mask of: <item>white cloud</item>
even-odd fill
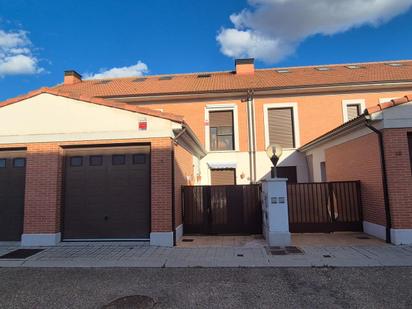
[[[124,77],[141,76],[146,73],[148,72],[148,66],[144,63],[139,60],[136,64],[130,66],[120,67],[116,67],[109,69],[101,69],[99,73],[88,73],[84,74],[84,79],[94,79],[113,78]]]
[[[412,0],[290,0],[248,0],[252,8],[245,9],[239,13],[230,15],[230,19],[233,24],[233,28],[222,28],[216,38],[220,46],[221,52],[230,57],[253,57],[271,63],[279,61],[293,53],[302,41],[316,34],[327,35],[332,35],[365,25],[376,26],[386,22],[408,10],[412,5]]]
[[[42,72],[43,70],[38,63],[38,59],[31,52],[32,44],[27,35],[28,33],[22,30],[16,31],[10,31],[8,32],[0,29],[0,77],[3,77],[7,75],[34,74]]]

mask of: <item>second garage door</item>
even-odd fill
[[[67,149],[65,159],[65,184],[63,236],[65,240],[96,239],[148,239],[150,232],[150,146],[108,147]]]

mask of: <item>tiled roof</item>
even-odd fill
[[[412,102],[412,94],[408,95],[406,95],[403,97],[395,99],[390,100],[389,102],[385,102],[372,107],[366,109],[365,112],[365,113],[370,114],[381,111],[382,110],[398,105],[404,104],[405,103]]]
[[[359,84],[387,82],[401,82],[412,81],[412,60],[400,61],[333,65],[263,69],[257,69],[253,75],[237,75],[232,72],[225,72],[197,73],[169,75],[171,79],[158,76],[145,76],[145,79],[133,77],[129,78],[117,78],[102,82],[102,80],[85,80],[80,83],[69,85],[58,85],[55,89],[77,95],[81,94],[100,97],[133,96],[165,95],[170,94],[188,94],[203,93],[254,90],[299,88],[303,87]],[[319,67],[328,67],[328,70],[318,70]],[[388,63],[402,64],[397,66],[388,65]],[[207,75],[202,77],[197,75]]]
[[[150,116],[157,117],[170,120],[176,122],[180,123],[184,123],[183,116],[176,115],[142,107],[105,99],[92,97],[85,95],[75,95],[71,93],[66,93],[60,90],[45,87],[20,96],[0,102],[0,108],[9,105],[13,104],[40,94],[45,93],[91,103],[95,104],[129,111],[144,114]]]
[[[367,120],[366,116],[389,108],[407,103],[412,102],[412,93],[403,97],[391,100],[387,102],[381,103],[375,106],[367,108],[362,114],[355,118],[349,121],[344,123],[337,127],[329,131],[307,143],[299,148],[300,150],[304,150],[308,147],[312,146],[323,140],[327,139],[332,136],[336,133],[351,127]]]

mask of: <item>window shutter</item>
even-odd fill
[[[228,127],[232,127],[233,125],[233,111],[215,111],[209,113],[209,126],[212,127],[223,127],[221,126]]]
[[[214,185],[235,185],[235,170],[233,169],[212,169],[211,172],[211,184]]]
[[[294,148],[295,146],[293,127],[293,108],[276,108],[268,110],[269,134],[269,138],[270,144],[279,144],[285,148]]]
[[[359,116],[360,114],[360,106],[358,104],[354,104],[352,105],[347,105],[347,109],[348,121],[353,119]]]

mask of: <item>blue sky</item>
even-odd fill
[[[183,0],[134,0],[58,1],[0,0],[0,101],[45,86],[51,86],[63,81],[63,70],[74,69],[82,74],[91,76],[116,68],[125,68],[117,74],[134,73],[154,74],[228,70],[233,69],[233,57],[257,57],[256,67],[289,66],[403,59],[412,59],[412,21],[411,1],[375,0],[342,0],[337,6],[336,1],[324,0],[305,1],[301,0],[209,0],[205,1]],[[339,7],[342,3],[347,7]]]

